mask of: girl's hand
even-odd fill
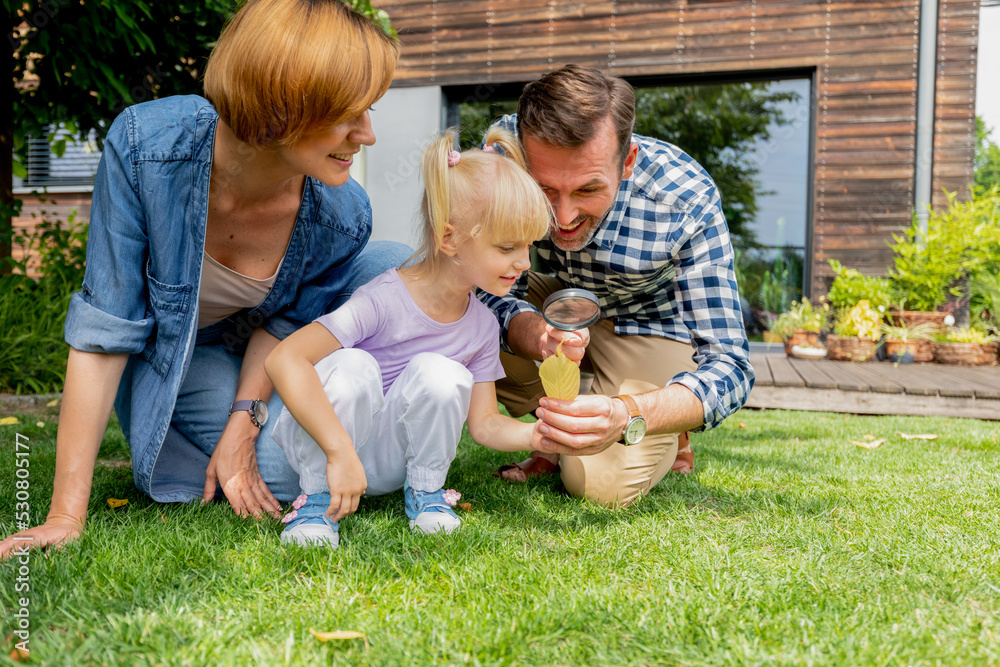
[[[577,331],[563,331],[546,324],[542,338],[540,342],[542,360],[555,354],[561,341],[562,343],[562,353],[569,359],[579,365],[584,356],[586,348],[590,341],[589,329],[585,328]]]
[[[332,522],[337,522],[357,510],[361,496],[365,493],[367,486],[367,479],[362,464],[352,448],[342,456],[332,457],[328,455],[328,460],[326,472],[331,498],[331,503],[326,515],[331,517]]]
[[[0,542],[0,560],[16,557],[23,554],[30,549],[37,549],[48,546],[59,546],[63,543],[77,538],[82,530],[82,523],[79,519],[51,517],[42,525],[15,533]]]
[[[245,413],[233,413],[211,457],[206,473],[206,480],[203,495],[203,502],[209,502],[214,498],[217,485],[221,485],[227,499],[236,513],[241,517],[251,515],[260,520],[265,513],[279,519],[281,507],[260,476],[256,457],[255,444],[259,429],[253,425]]]

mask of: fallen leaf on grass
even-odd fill
[[[851,441],[851,443],[857,446],[868,449],[872,449],[877,448],[883,444],[888,440],[884,439],[879,439],[869,442],[865,442]]]
[[[116,509],[124,506],[128,504],[128,500],[124,499],[108,498],[107,503],[112,509]]]
[[[324,642],[336,639],[361,639],[365,642],[366,649],[370,647],[365,634],[357,631],[342,631],[318,632],[310,628],[309,632],[320,641]]]
[[[934,440],[938,438],[938,435],[934,434],[916,434],[912,435],[896,431],[895,433],[904,439],[913,439],[930,440]]]
[[[6,417],[4,418],[0,418],[0,425],[15,425],[19,423],[18,419],[15,417]]]
[[[44,428],[46,425],[47,424],[43,421],[40,421],[36,422],[36,427],[40,428]]]
[[[461,503],[457,506],[461,509],[465,511],[471,511],[472,509],[471,503]]]
[[[739,423],[737,427],[742,429],[747,427],[746,426],[745,423]]]
[[[46,406],[49,407],[54,407],[60,404],[60,400],[59,398],[55,398],[47,403]]]

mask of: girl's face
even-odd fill
[[[504,296],[508,293],[520,275],[530,267],[529,248],[532,242],[505,240],[495,242],[485,234],[478,237],[467,239],[460,243],[455,257],[458,262],[458,269],[465,279],[474,285],[493,295]]]
[[[368,110],[359,116],[328,128],[311,133],[294,145],[277,149],[287,164],[297,173],[308,175],[329,186],[339,186],[347,182],[350,168],[356,155],[363,145],[369,146],[375,144],[375,136],[371,126]]]

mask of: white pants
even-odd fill
[[[417,353],[383,396],[381,372],[375,359],[368,352],[344,347],[315,364],[315,368],[340,421],[351,438],[366,474],[368,495],[386,494],[401,489],[405,481],[417,491],[436,491],[443,486],[469,410],[473,380],[471,372],[462,365],[439,354]],[[274,427],[273,438],[283,449],[290,465],[298,473],[302,494],[324,493],[329,491],[326,475],[327,457],[310,435],[296,423],[287,408],[283,408]]]

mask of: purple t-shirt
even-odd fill
[[[345,348],[357,348],[368,352],[375,358],[382,371],[384,393],[415,355],[422,352],[438,353],[465,366],[472,374],[475,382],[492,382],[505,376],[499,357],[499,325],[491,311],[470,293],[467,311],[458,321],[446,324],[434,321],[417,306],[395,269],[390,269],[356,291],[344,305],[316,320],[331,332]]]

